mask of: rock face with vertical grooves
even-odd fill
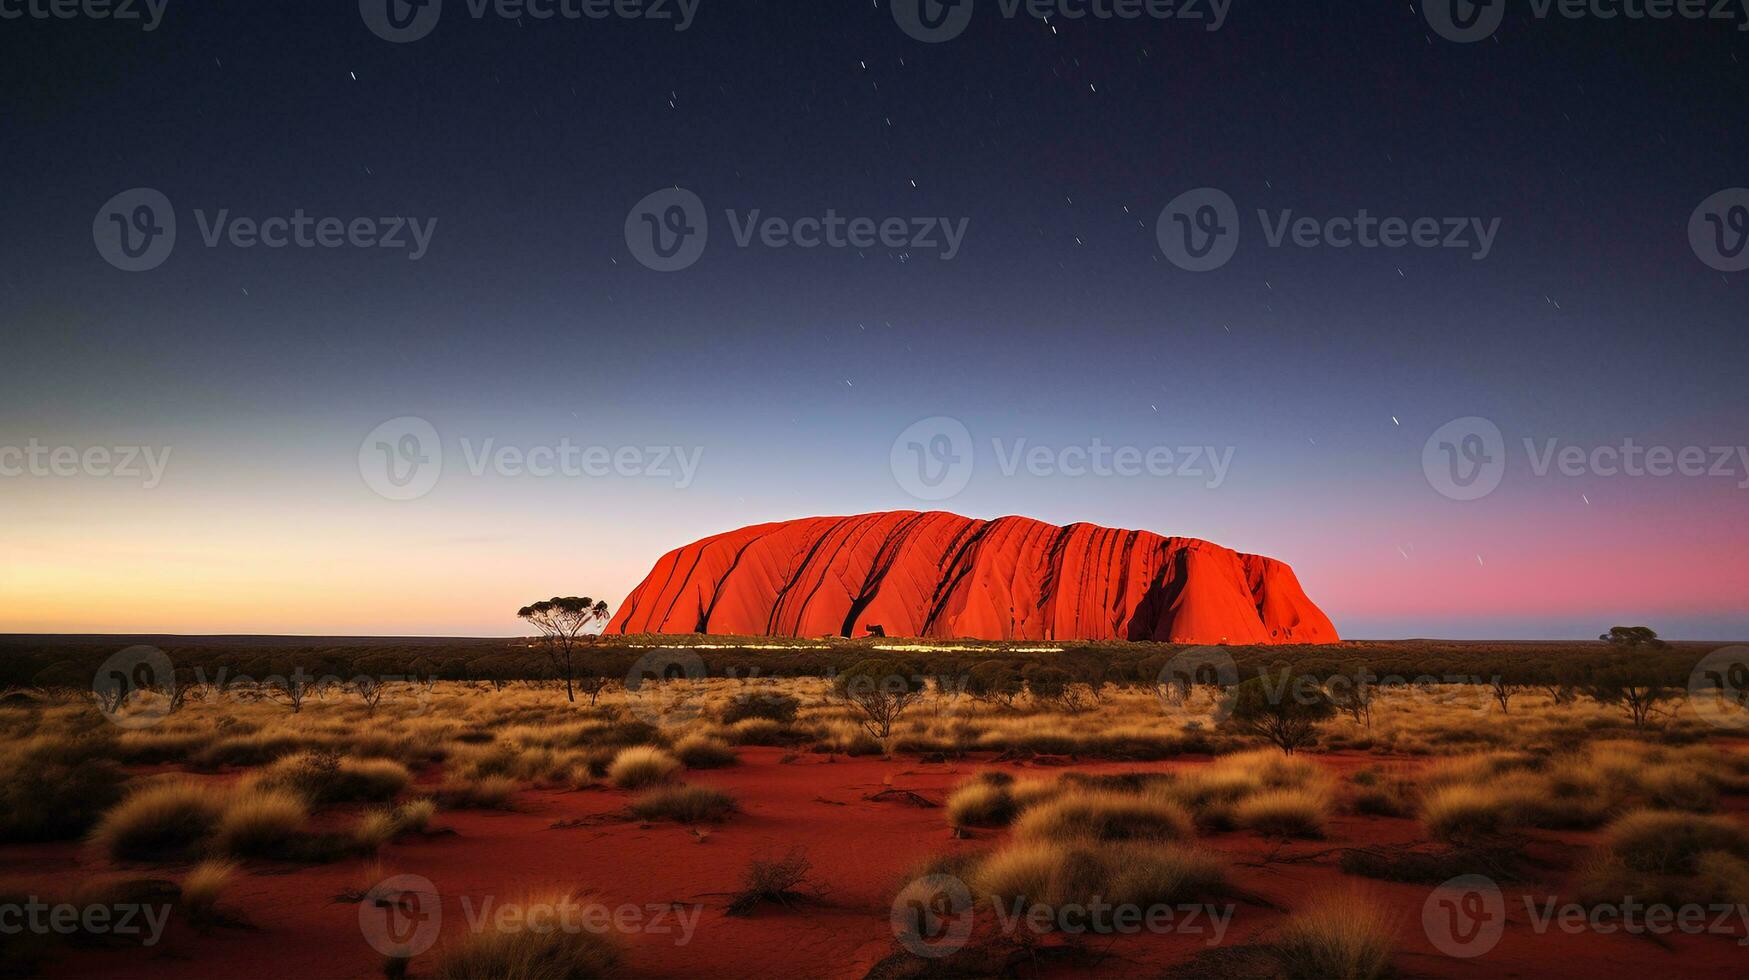
[[[845,517],[816,517],[751,526],[705,538],[665,554],[612,618],[607,633],[699,633],[796,637],[857,636],[876,624],[889,636],[999,640],[1143,640],[1205,644],[1324,643],[1340,639],[1332,623],[1304,593],[1290,566],[1273,559],[1235,552],[1206,541],[1078,523],[1061,527],[1022,517],[976,520],[948,513],[897,511]]]

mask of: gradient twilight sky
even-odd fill
[[[1409,2],[1235,2],[1224,24],[1006,18],[982,0],[964,36],[930,45],[903,34],[883,0],[766,4],[701,1],[689,30],[645,22],[474,18],[454,0],[428,38],[397,45],[370,33],[354,3],[170,2],[155,31],[108,21],[0,20],[0,447],[169,446],[163,483],[93,475],[0,475],[0,631],[495,635],[523,633],[515,608],[556,592],[622,600],[663,551],[711,533],[765,520],[901,508],[1089,522],[1204,538],[1286,560],[1346,637],[1562,638],[1643,622],[1676,639],[1749,637],[1749,437],[1749,278],[1705,265],[1689,242],[1690,214],[1714,193],[1749,183],[1749,33],[1730,23],[1539,19],[1513,4],[1497,35],[1473,45],[1443,40]],[[1269,247],[1254,214],[1355,215],[1500,219],[1493,251]],[[967,219],[962,250],[737,247],[723,212],[815,216]],[[430,250],[205,247],[198,221],[228,215],[436,218]],[[696,478],[471,475],[461,440],[508,445],[678,446],[702,453]],[[1003,474],[991,441],[1033,445],[1210,446],[1233,452],[1226,479]],[[1638,444],[1731,448],[1724,476],[1536,475],[1523,442],[1591,448]],[[659,274],[636,261],[624,237],[627,214],[645,195],[678,184],[710,210],[710,245],[692,268]],[[1236,257],[1214,272],[1181,271],[1156,242],[1156,217],[1181,192],[1218,187],[1236,200],[1243,230]],[[963,421],[976,447],[970,485],[949,500],[920,502],[897,481],[888,456],[903,429],[930,415]],[[116,193],[143,186],[163,192],[179,222],[175,252],[150,272],[113,269],[93,245],[93,218]],[[361,476],[360,443],[381,422],[406,415],[429,420],[443,443],[442,478],[419,500],[385,500]],[[1423,446],[1436,429],[1467,415],[1493,420],[1508,448],[1504,479],[1482,500],[1448,499],[1423,470]]]

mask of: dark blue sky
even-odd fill
[[[475,19],[455,0],[427,38],[395,45],[367,31],[355,3],[170,3],[155,31],[107,21],[0,20],[0,317],[9,371],[0,395],[0,444],[174,444],[179,462],[153,498],[75,480],[0,480],[14,516],[10,583],[44,583],[0,611],[0,627],[460,633],[514,631],[514,596],[565,590],[621,597],[661,551],[703,534],[758,520],[906,506],[1089,521],[1200,536],[1287,559],[1347,635],[1590,636],[1618,618],[1650,619],[1674,636],[1737,637],[1749,629],[1742,479],[1536,476],[1517,458],[1499,495],[1459,504],[1428,487],[1422,443],[1452,418],[1490,418],[1508,443],[1738,445],[1749,414],[1744,276],[1707,267],[1689,245],[1689,216],[1714,192],[1749,184],[1749,36],[1734,23],[1541,20],[1517,3],[1490,40],[1447,42],[1411,3],[1236,3],[1219,31],[1184,22],[1007,19],[983,0],[962,37],[926,45],[900,31],[885,3],[700,4],[691,28],[614,20]],[[455,457],[457,437],[701,447],[704,461],[690,486],[445,474],[436,491],[415,502],[385,502],[358,479],[358,443],[376,424],[401,415],[430,419]],[[1232,447],[1233,475],[1220,485],[978,472],[954,499],[921,502],[897,484],[887,461],[895,436],[926,415],[961,419],[977,441]],[[965,220],[964,248],[949,262],[926,249],[738,249],[723,211],[793,217],[849,214]],[[1500,223],[1492,252],[1268,247],[1255,213],[1476,218]],[[429,250],[205,248],[197,221],[228,215],[411,216],[437,222]],[[663,275],[637,263],[622,234],[629,209],[649,193],[678,184],[706,203],[712,239],[696,266]],[[1213,273],[1177,269],[1156,244],[1156,217],[1178,194],[1218,187],[1236,202],[1244,231],[1234,260]],[[160,190],[180,223],[175,253],[147,273],[112,269],[93,246],[93,215],[119,191]],[[109,576],[158,598],[115,621],[80,620],[72,594]],[[341,561],[310,556],[279,570],[271,553],[317,530],[327,551],[374,571],[342,582],[353,606],[319,598]],[[428,612],[383,615],[357,594],[415,569],[434,600]],[[289,591],[280,605],[176,605],[215,577]],[[113,551],[69,558],[78,527],[102,526]],[[441,543],[443,554],[384,557],[390,541]]]

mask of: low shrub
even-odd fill
[[[530,923],[520,930],[490,929],[464,932],[461,938],[443,946],[432,969],[438,980],[480,980],[484,978],[518,978],[522,980],[590,980],[608,975],[620,962],[623,950],[612,933],[600,933],[589,930],[537,929],[531,923],[548,920],[550,910],[577,903],[570,895],[558,894],[521,899],[494,913],[506,921]],[[537,910],[531,919],[529,910]]]
[[[739,760],[732,748],[719,740],[701,735],[693,735],[682,739],[674,745],[674,754],[688,769],[704,769],[719,768],[737,764]]]
[[[1292,915],[1274,938],[1272,949],[1286,974],[1294,980],[1328,980],[1333,977],[1348,980],[1373,980],[1386,974],[1395,948],[1396,926],[1379,907],[1351,891],[1323,897]]]
[[[620,750],[609,767],[607,775],[612,783],[621,788],[640,788],[666,781],[674,776],[681,764],[674,756],[661,749],[649,746],[636,746]]]
[[[1016,823],[1015,832],[1019,838],[1058,841],[1081,839],[1112,841],[1139,840],[1167,841],[1192,838],[1195,832],[1192,818],[1184,808],[1169,800],[1105,792],[1066,794],[1028,809]]]
[[[950,795],[946,804],[946,817],[949,824],[955,828],[976,827],[1004,827],[1013,820],[1018,811],[1008,787],[985,782],[973,781],[961,786]]]
[[[1239,802],[1234,809],[1234,819],[1238,826],[1268,836],[1314,839],[1324,837],[1330,805],[1328,796],[1316,790],[1294,788],[1270,790],[1253,795]]]
[[[644,820],[666,819],[689,823],[721,820],[738,809],[733,797],[726,793],[712,788],[692,785],[674,785],[649,791],[635,799],[630,806],[633,815]]]
[[[208,843],[217,830],[226,810],[226,791],[185,780],[168,780],[149,784],[129,795],[103,816],[91,833],[91,841],[111,858],[126,860],[165,860],[192,856]]]

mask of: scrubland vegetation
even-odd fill
[[[1423,679],[1417,684],[1356,689],[1354,654],[1232,651],[1241,678],[1273,673],[1316,690],[1309,709],[1281,710],[1259,684],[1162,683],[1163,650],[1129,650],[1093,671],[1087,650],[1058,653],[1062,665],[1041,669],[1034,655],[967,661],[855,645],[770,651],[776,665],[845,661],[839,676],[717,676],[752,655],[734,650],[696,676],[636,686],[587,685],[597,696],[572,702],[553,678],[502,676],[431,660],[428,674],[368,687],[316,683],[294,695],[259,684],[139,694],[111,714],[152,718],[139,728],[114,724],[72,685],[19,683],[0,705],[0,846],[73,840],[98,874],[171,882],[180,916],[203,929],[249,919],[225,898],[251,875],[346,861],[367,864],[394,842],[444,832],[445,811],[523,812],[535,793],[609,793],[622,822],[694,827],[698,841],[760,806],[711,780],[747,771],[752,751],[764,766],[863,758],[959,774],[934,803],[943,851],[892,886],[900,894],[918,874],[947,873],[963,881],[978,907],[1048,907],[1095,900],[1145,905],[1223,901],[1263,909],[1281,920],[1249,940],[1282,976],[1384,976],[1410,920],[1380,906],[1367,882],[1435,883],[1465,872],[1541,882],[1582,904],[1662,897],[1673,902],[1749,902],[1749,839],[1740,798],[1749,793],[1749,756],[1741,739],[1696,714],[1671,672],[1704,653],[1677,648],[1632,653],[1600,647],[1514,664],[1511,682],[1486,673],[1502,651],[1485,650],[1460,666],[1453,651],[1430,645],[1431,664],[1389,661],[1371,672]],[[435,976],[595,975],[624,959],[623,941],[484,936],[446,941],[409,970]],[[1234,885],[1244,841],[1260,841],[1262,860],[1323,861],[1357,886],[1269,906]],[[1554,868],[1520,860],[1539,835],[1578,835],[1571,860]],[[1411,845],[1379,847],[1340,828],[1352,821],[1389,821]],[[806,912],[807,904],[755,897],[746,906]]]

